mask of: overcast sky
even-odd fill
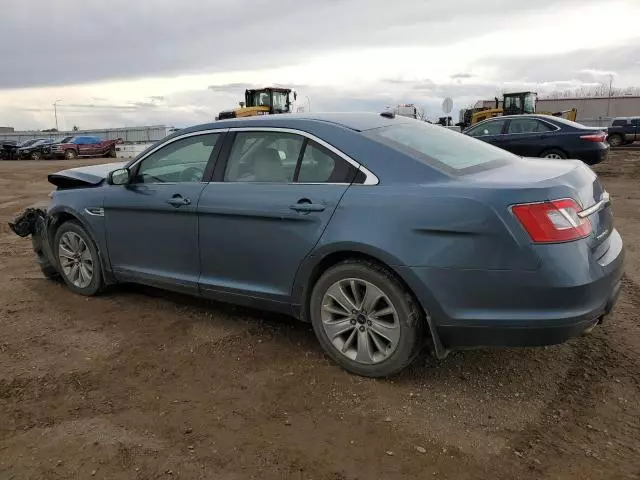
[[[640,86],[640,0],[393,0],[3,0],[0,10],[0,87],[1,125],[38,129],[55,127],[52,103],[58,101],[59,128],[92,128],[150,124],[186,125],[211,121],[220,110],[236,106],[246,87],[272,84],[293,85],[299,93],[297,106],[316,111],[380,111],[387,105],[409,102],[422,106],[431,118],[439,116],[443,98],[451,96],[457,109],[508,90],[534,90],[540,93],[608,82],[611,74],[616,87]]]

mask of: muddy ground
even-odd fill
[[[63,168],[97,161],[0,162],[0,479],[51,479],[74,478],[119,479],[195,478],[220,479],[283,479],[507,478],[511,479],[568,478],[583,479],[640,478],[640,152],[614,153],[605,165],[597,167],[613,197],[616,223],[627,245],[627,270],[623,291],[614,313],[592,334],[559,346],[535,349],[512,349],[455,353],[442,362],[426,358],[394,380],[367,380],[343,372],[326,360],[309,326],[283,317],[196,300],[151,289],[119,287],[100,297],[87,299],[72,294],[61,285],[42,278],[27,241],[11,234],[6,224],[21,208],[45,199],[50,190],[45,174]]]

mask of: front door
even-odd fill
[[[227,159],[221,157],[214,181],[205,187],[198,208],[201,267],[200,287],[203,294],[216,298],[233,295],[236,302],[272,301],[280,304],[285,309],[289,305],[294,278],[301,262],[314,248],[331,218],[340,200],[357,172],[356,168],[332,151],[301,135],[264,130],[258,131],[245,131],[236,134]]]
[[[505,119],[493,119],[480,124],[470,129],[467,134],[478,139],[497,146],[502,147],[505,140],[503,134],[503,130],[505,123]]]
[[[129,185],[109,187],[106,191],[104,205],[109,259],[115,276],[120,281],[133,280],[143,283],[192,292],[197,290],[197,283],[200,272],[198,241],[198,222],[196,213],[199,197],[205,185],[203,178],[208,164],[215,161],[218,150],[216,146],[223,136],[219,133],[204,133],[175,139],[149,155],[131,169],[132,180]]]

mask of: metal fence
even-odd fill
[[[57,141],[69,136],[97,136],[107,140],[114,140],[120,138],[126,143],[148,143],[157,141],[165,137],[175,129],[171,127],[163,126],[145,126],[141,127],[134,127],[107,129],[85,130],[58,132],[28,131],[19,131],[0,133],[0,142],[7,141],[11,141],[22,142],[30,139],[39,138],[50,138]]]

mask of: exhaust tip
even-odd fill
[[[604,316],[601,316],[592,324],[585,329],[582,333],[583,336],[586,336],[592,333],[592,332],[596,326],[602,323]]]

